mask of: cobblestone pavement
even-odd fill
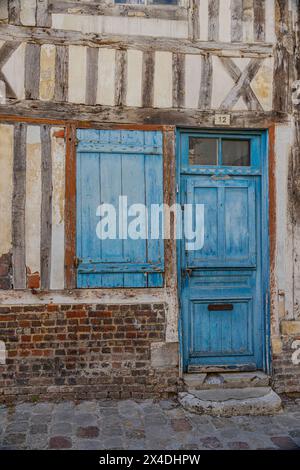
[[[76,404],[72,402],[51,403],[43,402],[34,404],[26,403],[9,408],[4,406],[0,406],[0,449],[82,449],[86,450],[137,449],[178,449],[185,450],[208,449],[300,449],[300,400],[286,403],[284,412],[274,417],[248,417],[216,418],[191,414],[182,409],[175,400],[154,402],[150,400],[139,402],[128,400],[126,401],[87,401]]]

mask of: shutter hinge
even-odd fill
[[[76,257],[74,257],[74,267],[77,269],[82,260],[80,258]]]
[[[79,140],[77,137],[75,140],[75,146],[78,146],[79,142]]]

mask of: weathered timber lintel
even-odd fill
[[[209,110],[205,111],[186,109],[169,109],[147,108],[94,106],[66,103],[45,102],[30,100],[19,102],[11,100],[9,104],[4,105],[0,105],[0,121],[18,120],[39,118],[47,122],[53,120],[61,124],[71,122],[75,124],[80,123],[98,124],[98,127],[101,123],[128,124],[149,124],[166,126],[214,127],[214,117],[217,110]],[[271,123],[280,123],[289,122],[289,116],[285,113],[272,112],[244,111],[235,111],[230,113],[232,120],[232,127],[264,128],[268,128]]]
[[[85,4],[76,2],[56,1],[52,1],[49,5],[49,13],[68,13],[85,15],[122,16],[120,17],[137,16],[148,18],[154,18],[174,20],[186,20],[188,15],[188,11],[187,7],[175,5],[169,5],[166,7],[163,5],[126,4],[122,5],[106,5],[102,3]]]
[[[0,39],[6,41],[23,41],[41,44],[68,45],[83,45],[93,47],[106,47],[118,49],[133,49],[145,51],[160,50],[193,54],[206,53],[210,52],[216,55],[236,57],[270,57],[273,53],[273,45],[269,43],[259,44],[261,43],[227,43],[212,41],[208,42],[202,41],[194,41],[189,39],[167,38],[158,38],[139,36],[111,35],[105,34],[84,34],[80,32],[72,31],[66,31],[53,29],[49,30],[44,28],[33,28],[21,26],[5,25],[0,26]]]

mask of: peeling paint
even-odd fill
[[[1,224],[0,237],[0,256],[6,253],[11,249],[12,243],[12,221],[11,217],[12,207],[12,195],[13,173],[13,126],[10,125],[0,124],[0,185],[0,208],[1,220],[6,222]]]
[[[252,81],[251,86],[258,99],[266,112],[272,109],[273,89],[273,59],[267,59],[262,66]]]
[[[26,193],[25,216],[25,236],[26,264],[30,270],[30,272],[40,272],[40,244],[41,222],[40,211],[41,213],[41,145],[40,126],[28,126],[27,131],[26,154]]]
[[[52,205],[52,240],[51,263],[51,274],[50,283],[51,289],[64,288],[64,231],[65,191],[65,154],[66,150],[64,138],[54,136],[63,134],[64,128],[53,128],[51,132],[52,171],[52,184],[53,188]]]

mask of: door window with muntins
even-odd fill
[[[189,165],[212,166],[250,166],[250,140],[239,140],[223,138],[205,137],[189,137]]]

